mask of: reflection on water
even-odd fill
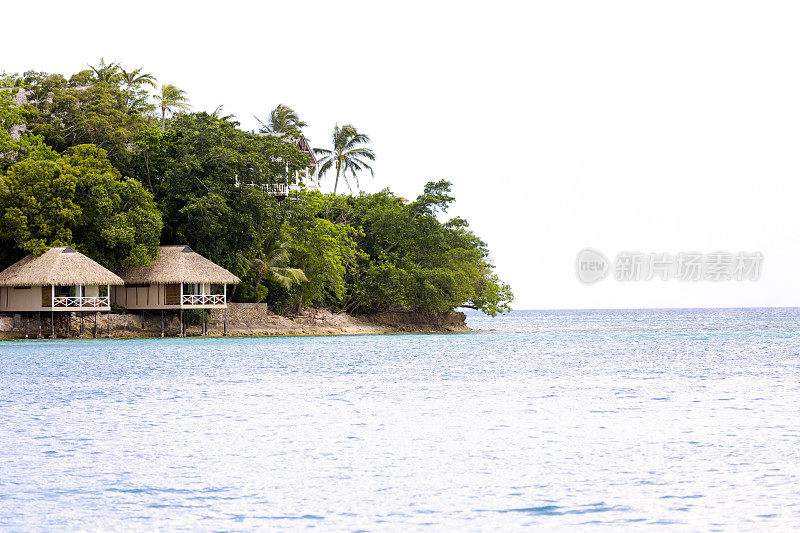
[[[412,529],[432,525],[439,529],[510,529],[535,524],[552,530],[596,526],[692,529],[788,529],[800,525],[798,450],[800,446],[800,310],[687,310],[522,312],[496,320],[470,315],[470,325],[487,330],[472,334],[244,339],[183,339],[7,342],[0,345],[0,526],[13,530],[180,529],[234,530],[315,527],[337,530]]]

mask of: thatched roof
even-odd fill
[[[161,284],[194,283],[237,284],[242,281],[229,271],[196,253],[189,246],[180,245],[176,246],[161,246],[157,257],[149,266],[131,267],[122,267],[116,271],[124,280],[128,284],[148,284],[157,283]]]
[[[7,286],[82,285],[123,285],[123,280],[115,274],[86,256],[69,247],[56,247],[51,249],[39,256],[29,255],[17,262],[0,273],[0,286]]]

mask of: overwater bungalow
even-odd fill
[[[189,246],[183,245],[159,246],[159,254],[149,266],[124,266],[115,271],[124,281],[124,286],[116,287],[112,292],[112,302],[129,310],[156,311],[176,311],[180,312],[182,333],[185,329],[182,311],[190,309],[227,309],[227,286],[241,283],[240,279],[227,270],[193,251]]]
[[[38,326],[41,331],[42,312],[50,315],[52,335],[55,336],[55,313],[88,313],[109,312],[111,287],[123,284],[123,280],[114,273],[82,254],[69,247],[53,247],[40,256],[29,255],[0,272],[0,314],[12,314],[25,313],[26,317],[37,312]]]

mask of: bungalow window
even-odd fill
[[[56,286],[54,291],[56,297],[78,297],[82,295],[83,291],[83,287],[79,285],[72,285],[70,286]]]
[[[186,295],[199,295],[202,293],[201,288],[201,284],[195,283],[184,283],[183,294]]]

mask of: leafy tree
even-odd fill
[[[130,147],[135,135],[145,124],[143,117],[138,114],[129,112],[128,95],[115,84],[97,80],[93,71],[83,71],[73,76],[68,80],[61,76],[30,72],[23,74],[22,87],[28,90],[27,97],[28,103],[21,108],[29,131],[33,134],[42,136],[45,143],[59,152],[81,144],[93,144],[105,150],[114,167],[125,169],[131,156]]]
[[[157,254],[163,225],[161,215],[151,194],[136,179],[123,179],[118,170],[114,168],[105,156],[105,152],[93,145],[82,145],[69,149],[61,159],[63,172],[76,177],[76,193],[75,202],[80,206],[81,212],[76,221],[73,230],[77,247],[100,263],[114,268],[124,261],[132,265],[148,264]]]
[[[81,212],[80,207],[75,201],[75,193],[77,185],[76,177],[68,173],[64,173],[57,154],[48,147],[40,146],[30,157],[13,165],[3,178],[5,186],[0,192],[0,233],[3,243],[2,248],[15,249],[23,252],[39,254],[45,251],[51,246],[60,246],[73,244],[73,228]]]
[[[52,246],[71,245],[111,269],[124,261],[134,264],[147,264],[157,252],[162,225],[161,217],[151,195],[134,179],[124,180],[108,160],[104,151],[93,145],[82,145],[70,149],[61,157],[46,145],[38,145],[27,159],[14,164],[4,178],[5,187],[0,194],[0,239],[8,246],[24,252],[39,254]]]
[[[266,123],[255,117],[257,121],[261,124],[260,133],[266,133],[289,134],[299,137],[302,135],[301,130],[308,125],[300,119],[296,112],[287,106],[280,104],[272,110]]]
[[[367,169],[374,177],[373,169],[368,161],[374,161],[375,155],[373,150],[365,146],[371,139],[365,134],[359,133],[354,126],[347,124],[340,129],[337,123],[332,134],[333,149],[315,149],[315,153],[322,156],[319,162],[319,174],[320,178],[334,168],[336,173],[333,195],[336,194],[340,177],[344,180],[348,190],[352,190],[348,177],[348,173],[358,187],[358,173]]]
[[[161,123],[162,131],[166,129],[166,116],[167,112],[174,113],[177,111],[188,111],[191,107],[186,96],[186,92],[170,84],[163,84],[161,88],[161,93],[154,96],[161,110],[162,115],[162,119]]]
[[[310,223],[302,225],[286,225],[285,229],[291,243],[293,262],[301,268],[307,278],[305,282],[298,285],[298,290],[294,295],[295,309],[310,305],[340,307],[345,297],[347,288],[346,277],[348,270],[354,268],[360,256],[355,238],[359,233],[359,229],[345,225],[338,225],[324,219],[314,218]]]
[[[368,258],[348,279],[349,293],[344,305],[346,311],[363,311],[392,308],[415,309],[444,312],[460,306],[471,307],[493,314],[507,311],[513,296],[509,287],[498,279],[489,260],[487,245],[471,232],[463,219],[455,218],[443,223],[436,217],[448,209],[453,200],[448,181],[429,182],[415,202],[406,203],[386,190],[376,194],[341,199],[332,205],[330,212],[332,219],[360,228],[362,232],[356,241]]]

